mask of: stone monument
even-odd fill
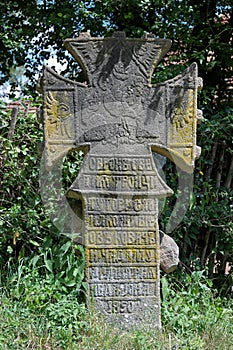
[[[92,38],[89,33],[81,33],[79,37],[65,40],[65,45],[81,66],[86,76],[86,83],[79,83],[63,78],[45,66],[42,83],[44,105],[45,143],[45,155],[47,167],[52,168],[55,163],[73,149],[79,148],[84,151],[85,157],[80,171],[76,179],[68,191],[67,196],[77,200],[77,207],[81,202],[81,210],[76,210],[81,218],[83,223],[80,234],[80,242],[85,246],[85,278],[88,288],[88,300],[93,299],[96,307],[106,315],[107,321],[115,322],[123,327],[144,326],[160,327],[160,247],[160,239],[166,245],[167,237],[159,235],[158,220],[158,199],[173,194],[159,174],[152,153],[153,151],[171,159],[181,168],[189,172],[193,172],[194,162],[200,151],[196,145],[197,101],[197,91],[201,84],[197,74],[197,67],[194,63],[182,74],[171,80],[153,85],[151,83],[151,76],[156,66],[170,48],[172,41],[165,39],[157,39],[152,35],[145,34],[142,38],[127,38],[123,32],[115,32],[112,37],[102,38]],[[174,270],[168,266],[167,270]]]

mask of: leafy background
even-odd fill
[[[204,0],[200,3],[191,0],[161,1],[154,0],[52,1],[5,1],[1,2],[0,40],[2,49],[0,53],[0,83],[2,87],[0,134],[1,153],[0,182],[0,272],[2,319],[3,328],[2,349],[35,348],[53,349],[68,348],[93,349],[86,339],[96,341],[96,348],[127,348],[127,341],[136,349],[161,348],[158,335],[156,339],[149,333],[136,333],[123,340],[119,332],[113,333],[112,342],[106,340],[110,331],[94,316],[86,316],[83,304],[85,297],[85,284],[83,280],[83,248],[59,233],[49,219],[42,204],[39,192],[40,143],[43,137],[42,125],[34,107],[39,109],[42,100],[36,90],[36,84],[41,67],[51,55],[55,55],[60,63],[68,63],[61,74],[76,80],[83,80],[83,72],[64,49],[63,39],[75,36],[81,31],[90,30],[93,36],[111,35],[114,30],[124,30],[128,36],[140,37],[144,31],[153,32],[157,37],[173,39],[172,50],[154,73],[153,82],[169,79],[180,73],[193,61],[198,63],[199,73],[205,85],[199,95],[198,108],[202,109],[204,117],[198,128],[198,143],[202,148],[201,158],[196,162],[193,193],[187,213],[172,235],[179,246],[181,263],[177,271],[171,276],[164,275],[162,280],[163,310],[163,321],[168,334],[161,340],[169,350],[177,344],[183,349],[206,349],[209,343],[214,348],[218,334],[226,338],[226,349],[231,349],[232,339],[230,333],[224,333],[223,326],[233,320],[229,305],[232,295],[232,268],[226,274],[226,266],[231,267],[233,256],[233,191],[232,187],[233,165],[232,137],[233,133],[232,80],[232,35],[233,19],[231,1],[211,1]],[[63,183],[65,189],[74,180],[83,157],[77,152],[65,157],[63,165]],[[167,199],[160,218],[160,227],[165,228],[178,194],[177,190],[172,198]],[[167,160],[164,170],[167,182],[172,189],[177,189],[177,172],[173,164]],[[20,92],[17,96],[18,109],[10,110],[6,108],[9,100],[15,100],[14,93],[17,88]],[[25,326],[23,333],[19,331],[19,324],[29,317],[32,321],[31,330]],[[204,305],[208,306],[204,317],[200,318]],[[7,331],[10,324],[14,325],[12,335]],[[211,330],[215,321],[215,337]]]

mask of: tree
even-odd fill
[[[31,0],[29,1],[5,1],[2,5],[1,42],[3,48],[0,53],[1,83],[9,80],[12,68],[24,65],[26,75],[29,79],[29,91],[35,93],[36,75],[41,69],[43,62],[54,53],[60,62],[68,62],[63,74],[69,74],[76,79],[82,79],[81,70],[64,49],[63,39],[77,35],[81,31],[90,30],[92,35],[110,35],[115,30],[124,30],[128,36],[140,37],[145,31],[154,33],[158,37],[166,37],[172,39],[173,43],[171,51],[168,56],[154,72],[153,81],[156,82],[170,78],[181,72],[193,61],[198,62],[199,74],[203,79],[204,87],[199,97],[199,108],[203,109],[204,121],[199,127],[199,143],[202,147],[202,155],[197,164],[194,192],[189,210],[181,225],[173,233],[181,248],[181,258],[189,266],[200,261],[200,268],[208,267],[209,275],[213,277],[213,270],[219,278],[224,276],[226,262],[233,262],[233,253],[232,198],[233,156],[232,145],[233,123],[232,88],[232,40],[233,12],[230,0],[204,0],[200,2],[193,0],[114,0],[90,0],[86,1],[64,0],[49,0],[39,1]],[[166,164],[168,180],[173,188],[176,186],[176,176],[170,163]],[[162,225],[166,220],[175,198],[169,200],[161,219]],[[214,269],[217,260],[218,270]]]
[[[29,79],[29,86],[31,86],[31,94],[35,89],[36,82],[34,77],[41,69],[43,62],[51,56],[51,51],[55,51],[58,58],[62,60],[66,55],[62,51],[63,43],[63,39],[74,35],[75,28],[79,28],[81,25],[77,19],[77,14],[80,10],[77,6],[75,1],[41,1],[31,0],[29,1],[5,1],[2,5],[2,15],[0,28],[1,32],[0,42],[2,47],[0,55],[0,66],[1,70],[0,79],[1,84],[9,80],[12,69],[19,66],[23,66],[25,70],[25,74]],[[16,87],[13,85],[13,89]]]

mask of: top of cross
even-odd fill
[[[86,74],[87,84],[78,83],[60,76],[45,66],[43,78],[44,109],[46,158],[49,165],[67,153],[67,151],[78,146],[108,144],[112,147],[117,147],[121,144],[150,146],[152,150],[172,159],[184,169],[191,171],[199,151],[196,144],[197,102],[197,91],[200,85],[200,81],[197,75],[197,65],[193,64],[180,75],[168,81],[153,85],[149,84],[155,67],[172,45],[169,39],[158,39],[146,34],[141,38],[127,38],[123,32],[115,32],[112,37],[102,38],[92,38],[89,33],[81,33],[79,37],[65,40],[65,45],[81,66]]]
[[[114,83],[114,80],[122,80],[129,88],[134,76],[139,82],[147,84],[150,83],[151,76],[155,67],[168,51],[171,45],[171,40],[167,39],[157,39],[152,35],[146,34],[141,38],[127,38],[124,32],[115,32],[112,37],[100,38],[94,38],[88,33],[81,33],[78,38],[70,39],[65,40],[65,46],[72,54],[86,73],[88,82],[91,86],[97,86],[104,91],[107,85],[109,86]]]

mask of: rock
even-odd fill
[[[162,270],[167,273],[173,272],[177,267],[179,262],[179,248],[173,239],[169,236],[161,231],[160,232],[160,265]]]

